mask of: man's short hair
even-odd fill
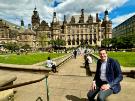
[[[48,57],[48,61],[49,60],[52,58]]]
[[[108,51],[104,48],[100,48],[99,51],[99,52],[103,50],[107,51],[106,52]]]

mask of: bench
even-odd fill
[[[8,86],[13,85],[13,82],[18,78],[16,76],[12,75],[2,74],[4,75],[0,75],[0,87],[4,87]],[[0,101],[13,101],[14,99],[14,90],[12,89],[7,89],[9,90],[0,91]]]

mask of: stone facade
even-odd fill
[[[72,16],[70,20],[71,21],[67,21],[65,14],[64,17],[63,23],[62,23],[57,19],[56,12],[54,12],[52,22],[49,28],[48,24],[44,21],[42,21],[40,25],[39,22],[40,18],[38,14],[38,17],[35,9],[33,12],[32,19],[32,27],[37,33],[37,35],[44,34],[46,33],[50,40],[51,39],[62,39],[66,41],[66,47],[75,47],[82,44],[86,44],[88,45],[95,46],[96,45],[100,47],[101,45],[101,40],[103,40],[105,38],[111,38],[112,36],[112,23],[109,19],[108,15],[108,11],[106,10],[104,14],[104,18],[102,22],[101,21],[98,17],[98,14],[96,14],[96,21],[94,21],[94,19],[92,15],[87,16],[87,18],[86,18],[84,13],[84,9],[81,10],[81,15],[77,15],[79,16],[79,20],[77,21],[75,17],[76,16]],[[38,28],[36,29],[35,29],[36,27]],[[38,27],[36,26],[40,26]],[[35,19],[36,18],[38,19]]]
[[[24,29],[24,26],[21,26],[21,27],[10,23],[6,21],[1,19],[0,22],[0,50],[3,49],[3,44],[8,43],[17,43],[20,47],[26,44],[28,45],[33,49],[37,48],[36,47],[36,33],[29,28],[28,29]],[[21,21],[22,23],[22,20]]]
[[[12,28],[7,24],[2,22],[2,20],[0,20],[0,44],[10,42],[14,42],[20,44],[20,46],[27,44],[30,45],[31,48],[35,50],[41,48],[49,47],[51,46],[47,43],[51,40],[62,39],[66,41],[66,48],[71,47],[77,47],[78,45],[87,44],[85,45],[96,46],[101,46],[101,41],[106,38],[111,38],[112,36],[112,23],[109,19],[107,9],[104,13],[104,17],[103,21],[99,20],[98,13],[96,15],[95,21],[92,15],[87,16],[87,15],[84,14],[84,9],[81,10],[81,14],[76,16],[77,15],[73,15],[68,19],[67,20],[66,15],[64,15],[64,19],[63,21],[59,21],[57,18],[56,12],[53,13],[53,17],[49,27],[49,24],[44,20],[40,22],[40,17],[35,7],[31,19],[32,27],[30,24],[28,29],[24,29],[23,24],[24,26],[24,23],[22,19],[21,22],[21,27],[17,28]]]

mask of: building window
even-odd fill
[[[81,33],[83,33],[83,29],[81,29]]]
[[[92,39],[89,40],[90,44],[92,44]]]
[[[3,32],[1,37],[4,38],[4,35]]]
[[[94,32],[96,32],[96,28],[95,27]]]
[[[27,36],[25,36],[26,41],[27,40]]]
[[[83,34],[81,34],[81,38],[83,38]]]
[[[77,45],[79,45],[79,36],[76,40]]]
[[[89,41],[91,45],[92,43],[92,34],[90,34],[90,40]]]
[[[87,29],[85,29],[85,33],[87,33]]]
[[[93,39],[94,43],[95,45],[96,43],[97,37],[96,39],[96,34],[94,34],[94,41]]]
[[[73,45],[75,45],[75,39],[73,37],[72,44]]]
[[[77,29],[77,33],[79,33],[79,29]]]
[[[71,41],[69,39],[68,44],[69,45],[71,45]]]

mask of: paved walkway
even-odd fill
[[[82,56],[78,56],[77,59],[73,59],[71,60],[60,68],[58,73],[53,75],[50,75],[49,78],[49,83],[50,97],[50,101],[87,101],[87,92],[88,92],[91,85],[91,84],[93,77],[88,76],[85,68],[83,68],[83,58]],[[122,84],[122,90],[119,94],[110,96],[108,100],[111,101],[115,101],[119,100],[124,101],[134,101],[135,97],[134,96],[135,92],[135,88],[134,83],[135,85],[135,80],[131,78],[124,77],[124,79],[121,84]],[[92,65],[92,70],[96,70],[95,69],[96,66],[94,62]]]
[[[78,55],[77,59],[71,59],[68,63],[64,64],[61,68],[60,66],[59,72],[53,75],[50,75],[49,77],[49,81],[50,97],[50,101],[86,101],[86,95],[89,89],[91,80],[92,80],[92,78],[88,76],[86,70],[83,65],[83,57],[79,56]]]
[[[48,76],[49,95],[50,100],[48,101],[87,101],[87,97],[86,95],[90,88],[93,77],[88,76],[86,70],[83,65],[83,56],[78,56],[77,59],[72,59],[70,60],[59,68],[58,71],[60,72],[56,73],[50,73],[49,78]],[[13,101],[36,101],[37,98],[40,97],[44,100],[42,101],[47,101],[46,98],[46,89],[45,80],[42,81],[34,84],[33,84],[17,88],[14,90],[17,90],[17,93],[15,95],[15,100]],[[109,99],[108,101],[115,101],[119,100],[124,101],[134,101],[135,97],[134,95],[135,93],[135,79],[124,77],[124,79],[121,84],[122,84],[122,91],[117,95],[112,95]],[[42,77],[45,74],[33,73],[22,72],[12,71],[13,72],[9,71],[0,70],[0,73],[6,73],[13,74],[17,75],[17,79],[15,83],[18,83],[31,80],[34,80]],[[95,63],[93,63],[92,66],[92,70],[95,70]]]

